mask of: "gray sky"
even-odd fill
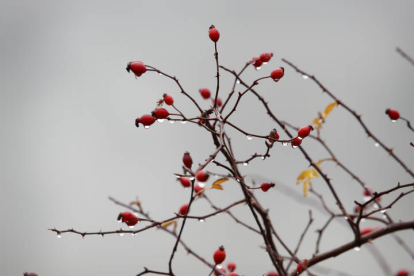
[[[383,111],[389,107],[398,109],[403,117],[414,120],[414,68],[394,50],[398,46],[414,57],[414,3],[410,1],[372,1],[337,3],[330,1],[207,1],[5,1],[0,2],[1,17],[0,86],[3,124],[2,133],[1,199],[2,205],[0,275],[19,275],[30,270],[42,275],[136,275],[145,267],[166,271],[174,240],[171,236],[153,229],[133,237],[129,235],[90,236],[83,239],[78,235],[66,234],[59,240],[48,228],[66,229],[72,227],[80,231],[106,231],[120,229],[115,217],[124,209],[107,200],[108,195],[127,203],[138,197],[154,219],[161,220],[172,216],[189,197],[172,174],[180,171],[182,154],[188,150],[196,164],[201,163],[215,150],[210,137],[202,128],[192,124],[155,123],[148,131],[134,126],[135,118],[152,111],[164,92],[172,94],[178,108],[190,116],[199,116],[196,109],[171,80],[149,72],[137,80],[125,71],[126,62],[137,59],[178,77],[185,90],[208,109],[210,103],[202,100],[197,90],[202,87],[215,88],[214,46],[208,37],[208,27],[213,23],[222,34],[218,44],[220,64],[237,71],[251,58],[265,52],[274,52],[273,60],[259,71],[248,68],[243,76],[247,84],[279,67],[285,66],[285,76],[278,84],[266,79],[256,88],[266,99],[277,117],[298,126],[309,124],[332,100],[311,81],[304,79],[280,60],[284,57],[316,77],[340,99],[358,112],[374,134],[413,169],[414,152],[409,143],[414,137],[403,122],[391,123]],[[271,158],[265,162],[256,159],[241,172],[260,181],[274,181],[280,187],[257,195],[262,204],[268,208],[277,230],[290,247],[294,247],[307,222],[310,196],[297,202],[283,192],[285,186],[299,196],[303,188],[295,185],[298,174],[309,166],[299,151],[278,145],[272,149]],[[352,117],[342,108],[335,108],[327,120],[321,134],[339,159],[375,190],[380,191],[400,183],[409,183],[413,180],[386,152],[375,146]],[[238,263],[237,272],[244,275],[261,275],[271,269],[271,263],[263,250],[261,238],[236,224],[231,218],[223,214],[201,223],[190,221],[182,237],[192,249],[211,262],[213,253],[221,244],[226,247],[228,260]],[[283,138],[287,137],[271,120],[253,95],[246,94],[231,121],[249,132],[265,135],[275,126]],[[326,262],[322,266],[346,271],[351,275],[384,275],[366,245],[360,252],[352,251]],[[354,200],[363,200],[360,185],[332,163],[323,163],[322,168],[329,175],[347,210],[352,210]],[[383,253],[393,271],[403,267],[414,269],[411,258],[389,236],[375,241],[374,246]],[[174,260],[174,270],[177,275],[208,275],[210,269],[180,248]],[[237,159],[247,159],[251,154],[264,152],[263,140],[255,139],[250,141],[242,134],[229,129]],[[352,232],[335,221],[322,242],[320,250],[325,251],[352,240]],[[228,181],[224,191],[209,191],[208,196],[222,208],[243,197],[235,181]],[[315,248],[316,231],[327,219],[326,213],[314,211],[315,222],[297,256],[309,259]],[[406,197],[389,212],[395,220],[412,220],[413,201]],[[315,160],[328,157],[328,153],[310,138],[302,144]],[[317,178],[312,184],[335,210],[334,202],[324,182]],[[222,70],[220,82],[222,98],[229,93],[234,79]],[[213,211],[203,199],[194,203],[192,214],[203,215]],[[245,205],[233,209],[242,220],[254,225],[251,213]],[[410,231],[398,233],[414,249],[414,235]],[[383,199],[384,205],[396,198],[394,194]],[[224,173],[213,165],[208,170]]]

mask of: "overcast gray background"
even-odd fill
[[[358,112],[373,132],[412,168],[414,163],[414,149],[408,145],[414,137],[403,122],[391,123],[383,111],[389,107],[398,109],[402,116],[414,120],[414,68],[395,51],[396,45],[401,47],[414,57],[414,1],[362,1],[334,3],[330,1],[131,1],[1,1],[1,56],[0,74],[2,127],[1,199],[2,208],[0,275],[21,275],[28,270],[43,275],[136,275],[145,267],[166,272],[174,238],[153,228],[134,237],[127,235],[89,236],[84,239],[79,235],[65,234],[59,239],[48,228],[66,229],[72,227],[80,231],[104,231],[120,229],[115,217],[124,209],[111,203],[106,197],[112,196],[126,203],[139,197],[154,219],[161,220],[172,216],[190,196],[175,180],[173,172],[180,172],[182,154],[190,151],[196,165],[201,162],[214,150],[210,136],[201,128],[192,124],[155,123],[149,131],[134,126],[135,118],[151,111],[164,92],[174,96],[177,107],[190,116],[199,116],[197,111],[171,80],[149,72],[137,80],[124,70],[128,61],[141,60],[179,78],[184,88],[207,109],[210,103],[202,101],[198,91],[200,87],[215,88],[215,63],[213,57],[213,44],[208,37],[208,27],[214,23],[222,35],[218,44],[220,63],[237,71],[251,58],[264,52],[274,52],[272,61],[258,72],[249,67],[244,77],[248,83],[280,66],[286,67],[285,76],[278,84],[266,79],[256,88],[265,97],[276,116],[297,126],[308,125],[332,100],[310,80],[305,80],[282,62],[284,57],[317,77],[340,99]],[[300,151],[276,144],[268,161],[257,160],[241,169],[243,174],[279,183],[277,189],[257,195],[263,205],[269,208],[276,229],[290,247],[294,247],[308,220],[308,205],[313,196],[296,201],[282,192],[282,186],[292,188],[291,195],[301,195],[302,188],[295,185],[297,175],[308,166]],[[413,182],[411,177],[383,150],[374,146],[354,119],[342,108],[336,108],[327,120],[321,133],[340,159],[374,190],[384,190],[397,184]],[[261,237],[238,225],[224,214],[201,223],[190,221],[182,237],[193,250],[211,262],[214,249],[223,244],[226,248],[228,260],[237,262],[239,273],[250,276],[263,274],[272,268],[268,256],[259,246],[263,244]],[[254,96],[246,94],[232,120],[247,131],[265,135],[275,126]],[[321,266],[346,271],[351,275],[385,275],[365,245],[360,252],[352,251],[325,262]],[[362,200],[360,185],[332,163],[323,163],[322,168],[331,178],[347,209],[353,210],[353,200]],[[394,271],[403,267],[414,269],[412,259],[388,236],[374,242]],[[210,269],[180,248],[173,262],[176,275],[207,275]],[[256,152],[261,153],[266,149],[260,139],[247,140],[244,136],[230,129],[237,158],[244,159]],[[352,232],[335,221],[322,242],[321,249],[325,251],[352,240]],[[208,195],[218,205],[223,207],[243,197],[235,181],[228,181],[224,191],[209,191]],[[317,229],[328,219],[324,212],[314,211],[315,222],[298,254],[301,259],[310,258],[314,248]],[[397,220],[412,220],[413,200],[407,197],[388,212]],[[303,145],[315,161],[329,156],[315,141],[307,139]],[[313,180],[315,187],[335,210],[335,206],[323,180]],[[233,79],[225,72],[221,72],[221,94],[223,98],[230,90]],[[201,200],[194,203],[191,213],[202,215],[212,211],[208,204]],[[233,210],[242,220],[254,225],[250,211],[243,205]],[[414,239],[412,231],[398,233],[414,249]],[[394,195],[382,198],[384,203],[392,202]],[[223,172],[211,165],[208,169]]]

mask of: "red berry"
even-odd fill
[[[373,230],[374,229],[368,227],[363,229],[359,232],[361,233],[359,234],[364,235],[372,232]]]
[[[212,25],[210,28],[209,32],[209,36],[210,38],[213,42],[217,42],[219,40],[220,36],[220,34],[218,30]]]
[[[409,276],[409,272],[407,270],[403,269],[398,271],[396,276]]]
[[[310,125],[303,127],[298,130],[298,137],[302,138],[302,139],[308,136],[313,129],[314,128]]]
[[[205,120],[203,119],[199,119],[199,124],[205,124]],[[210,118],[210,116],[208,115],[204,116],[207,118]]]
[[[359,205],[356,205],[354,209],[355,213],[359,213],[359,212],[361,208]]]
[[[168,105],[172,105],[174,102],[174,100],[172,96],[165,94],[163,95],[164,99],[164,102]]]
[[[206,99],[210,98],[211,94],[210,90],[207,88],[203,88],[199,89],[199,91],[201,95],[204,99]]]
[[[196,184],[194,188],[194,192],[197,193],[198,193],[205,188],[202,187],[198,184]]]
[[[129,226],[132,227],[136,224],[138,223],[139,219],[133,214],[129,212],[123,212],[118,215],[118,221],[120,221],[120,220],[125,223]]]
[[[391,109],[387,109],[386,112],[391,120],[394,121],[398,120],[400,116],[399,112],[396,110]]]
[[[309,263],[309,261],[308,260],[304,260],[300,262],[297,267],[297,272],[300,273],[306,268]]]
[[[26,273],[28,272],[24,273],[24,276],[39,276],[35,273]]]
[[[190,169],[191,169],[193,162],[191,157],[189,153],[190,152],[185,152],[183,156],[183,160],[182,158],[183,163],[185,166],[186,167]]]
[[[209,176],[209,174],[205,171],[199,171],[198,173],[197,171],[196,178],[199,182],[206,182],[208,180]]]
[[[230,272],[232,273],[227,274],[227,276],[238,276],[240,275],[234,272]]]
[[[236,268],[236,264],[233,262],[229,262],[227,265],[228,270],[231,272],[233,272]]]
[[[272,271],[268,272],[267,276],[279,276],[279,274],[275,271]]]
[[[186,215],[188,211],[188,204],[185,204],[181,206],[179,210],[179,214],[182,215]]]
[[[272,59],[273,54],[271,53],[262,53],[260,56],[260,60],[261,58],[262,62],[266,62],[270,61],[271,57]]]
[[[219,268],[220,271],[224,273],[224,276],[226,274],[226,270],[222,267],[223,268]],[[222,275],[223,274],[219,274],[219,273],[215,271],[215,275],[218,276]]]
[[[214,253],[213,258],[216,264],[216,265],[220,264],[225,260],[226,254],[223,246],[220,246],[219,249],[217,249]]]
[[[274,139],[277,140],[278,140],[280,136],[278,135],[280,134],[278,134],[276,129],[274,129],[270,132],[269,137]],[[274,141],[270,139],[269,140],[270,143],[274,143]]]
[[[219,98],[217,98],[217,105],[215,106],[220,107],[222,106],[222,100]],[[213,103],[214,105],[214,99],[212,99]]]
[[[139,77],[144,73],[145,73],[147,69],[143,63],[144,62],[138,61],[133,61],[128,63],[126,69],[129,73],[131,71],[138,77]]]
[[[255,57],[252,59],[254,62],[253,66],[254,65],[257,70],[259,66],[260,68],[263,63],[263,62],[259,57]]]
[[[296,148],[297,147],[301,144],[302,140],[303,139],[297,138],[296,138],[291,142],[292,148]]]
[[[140,123],[144,125],[144,127],[148,127],[154,123],[156,119],[152,116],[147,114],[142,116],[141,117],[136,119],[135,124],[138,127]]]
[[[370,188],[366,188],[368,189],[365,189],[363,193],[365,197],[366,195],[367,197],[372,195],[373,194],[373,190]]]
[[[191,186],[191,182],[188,178],[184,177],[180,177],[179,179],[183,187],[187,188]]]
[[[273,80],[277,82],[278,81],[284,76],[284,68],[282,67],[279,68],[271,72],[271,75],[270,75]]]
[[[152,116],[156,118],[157,119],[164,119],[168,117],[169,116],[169,112],[164,108],[158,108],[152,112]]]
[[[263,183],[262,185],[261,183],[261,188],[263,192],[267,192],[270,188],[275,186],[275,184],[273,183]]]

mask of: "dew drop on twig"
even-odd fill
[[[173,120],[168,121],[172,124],[174,124],[176,122]]]
[[[286,147],[288,144],[287,142],[282,142],[282,145]]]
[[[145,129],[149,129],[151,127],[147,125],[144,126]]]
[[[375,143],[374,145],[375,147],[379,147],[379,143]]]
[[[359,252],[361,248],[357,246],[358,247],[354,247],[354,250],[358,252],[358,250]]]
[[[62,237],[62,233],[61,232],[57,232],[57,238],[61,238]]]
[[[238,83],[236,84],[240,84],[240,80],[235,81]]]
[[[131,229],[135,227],[135,226],[136,225],[127,226]]]
[[[160,123],[164,122],[164,119],[158,119],[157,121]]]
[[[200,222],[205,222],[205,220],[201,218],[197,220]]]
[[[118,235],[122,237],[124,234],[125,233],[122,232],[118,233]]]
[[[248,163],[246,162],[243,163],[244,166],[248,166]]]
[[[186,124],[186,121],[181,121],[182,124]]]
[[[309,76],[304,74],[302,77],[304,78],[302,79],[306,79],[305,80],[309,78]]]
[[[252,140],[254,138],[250,135],[248,135],[246,137],[248,140]]]

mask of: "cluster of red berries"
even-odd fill
[[[265,64],[270,61],[270,60],[273,56],[273,53],[263,53],[259,56],[253,57],[252,60],[253,66],[257,69],[255,70],[259,70],[263,64]]]
[[[140,219],[138,218],[133,214],[129,212],[124,212],[119,214],[117,220],[120,221],[124,222],[126,224],[131,228],[135,226],[139,221]]]
[[[200,95],[201,93],[202,98],[206,100],[211,98],[211,93],[209,89],[207,88],[201,88],[200,90],[199,88]],[[223,106],[222,105],[222,100],[219,98],[217,98],[217,102],[216,106],[219,107]],[[212,99],[213,103],[214,105],[214,99]]]
[[[302,142],[302,140],[308,136],[313,129],[314,128],[310,125],[302,127],[298,130],[298,134],[296,138],[292,140],[291,145],[294,148],[298,147]]]
[[[165,108],[159,107],[150,113],[152,114],[146,114],[138,118],[136,118],[135,123],[136,127],[139,127],[139,123],[140,124],[144,125],[145,128],[149,128],[157,119],[159,120],[163,120],[167,118],[171,114]],[[160,102],[164,102],[169,105],[172,105],[174,101],[172,97],[164,93],[163,97],[164,99]]]
[[[400,115],[398,111],[393,109],[386,109],[385,113],[389,116],[390,119],[394,122],[400,118]]]

